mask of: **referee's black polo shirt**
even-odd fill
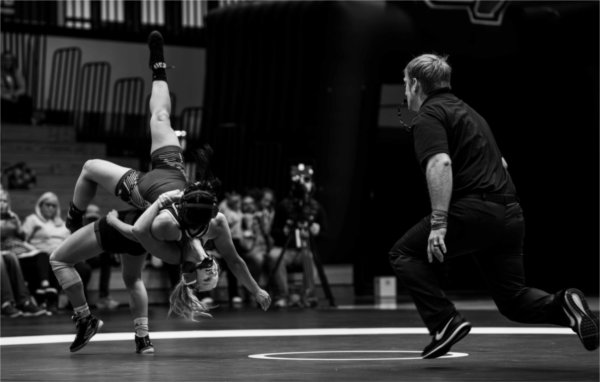
[[[436,90],[427,97],[413,121],[412,129],[416,156],[422,169],[425,170],[429,158],[435,154],[444,153],[448,154],[452,160],[453,180],[453,198],[457,198],[463,195],[477,193],[510,194],[517,194],[509,174],[502,165],[502,156],[491,131],[485,119],[460,99],[450,92],[450,88],[442,88]]]

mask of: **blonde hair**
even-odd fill
[[[201,302],[194,293],[194,290],[187,286],[182,278],[174,288],[169,298],[170,306],[168,316],[174,315],[183,317],[189,320],[197,322],[197,317],[204,318],[212,318],[213,316],[208,312],[210,308]]]
[[[61,217],[61,209],[60,202],[58,197],[55,193],[51,192],[44,192],[39,198],[35,206],[35,213],[42,222],[51,221],[58,227],[65,223]],[[41,211],[41,205],[46,202],[51,202],[56,204],[55,214],[53,218],[47,219],[45,218]]]
[[[416,78],[421,84],[424,94],[426,95],[439,88],[446,87],[450,88],[451,76],[452,69],[447,62],[448,56],[440,56],[436,54],[423,54],[411,60],[406,66],[404,70],[405,76],[409,78]]]

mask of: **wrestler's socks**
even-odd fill
[[[152,81],[160,80],[165,81],[167,80],[166,71],[167,66],[164,59],[164,54],[163,49],[164,41],[162,35],[157,31],[152,31],[148,38],[148,44],[150,51],[149,65],[152,71]]]
[[[91,315],[90,309],[87,303],[81,306],[75,307],[73,309],[76,317],[79,319],[87,317]]]
[[[138,317],[133,320],[134,324],[135,335],[138,337],[144,337],[148,335],[149,334],[149,330],[148,317]]]

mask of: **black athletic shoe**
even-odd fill
[[[163,37],[160,32],[156,31],[152,31],[148,37],[148,45],[150,50],[149,67],[152,69],[156,69],[161,68],[166,69],[166,65],[164,61],[164,55],[163,51],[164,41]]]
[[[562,304],[563,309],[571,321],[571,327],[578,336],[586,349],[591,351],[599,348],[599,324],[598,317],[590,310],[582,292],[576,289],[568,289],[564,292]]]
[[[138,337],[136,334],[135,339],[136,349],[136,353],[141,354],[153,354],[154,352],[154,347],[150,340],[149,335],[147,335],[144,337]]]
[[[457,313],[450,318],[441,330],[436,331],[431,343],[427,346],[426,346],[421,355],[425,359],[430,359],[439,357],[447,353],[453,345],[466,336],[470,331],[471,327],[470,323],[463,318],[460,314]]]
[[[103,326],[103,322],[94,316],[90,315],[83,318],[79,318],[75,316],[72,317],[73,321],[76,322],[76,327],[77,331],[75,340],[70,347],[70,351],[73,352],[77,351],[84,347],[99,330]]]

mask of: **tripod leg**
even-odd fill
[[[293,233],[290,233],[287,238],[286,242],[279,255],[274,268],[270,272],[266,288],[269,289],[272,285],[274,278],[275,274],[279,268],[283,259],[283,257],[287,249],[288,249],[292,239],[293,239]]]
[[[332,294],[328,280],[323,268],[320,258],[317,251],[317,248],[314,242],[312,235],[311,234],[309,243],[311,251],[313,256],[313,260],[319,276],[325,295],[330,302],[330,306],[335,307],[335,303],[333,294]]]

